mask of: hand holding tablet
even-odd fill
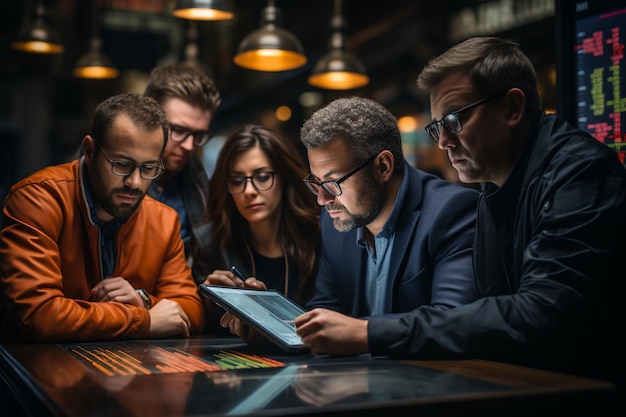
[[[199,288],[202,295],[207,297],[282,348],[287,351],[299,351],[307,349],[303,344],[300,338],[296,333],[293,321],[296,317],[305,312],[303,308],[276,290],[257,290],[232,287],[212,286],[201,284]]]

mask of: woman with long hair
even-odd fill
[[[302,180],[308,173],[306,161],[294,143],[272,129],[259,125],[247,124],[232,133],[220,150],[214,172],[209,183],[210,196],[207,215],[211,225],[209,251],[195,255],[194,274],[197,284],[220,285],[275,289],[304,306],[313,293],[319,246],[319,220],[320,208]],[[232,265],[239,269],[245,279],[238,278],[231,270]],[[209,310],[209,316],[217,310],[213,305]],[[208,318],[215,323],[216,317]]]

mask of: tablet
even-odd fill
[[[201,284],[199,287],[201,294],[209,298],[225,310],[237,317],[286,351],[301,351],[307,349],[303,344],[300,338],[296,333],[293,321],[296,317],[305,312],[303,308],[276,290],[259,290]]]

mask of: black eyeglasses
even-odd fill
[[[162,163],[160,165],[146,164],[137,164],[129,161],[117,160],[113,160],[109,158],[100,145],[96,143],[96,145],[105,158],[111,166],[111,170],[113,174],[126,177],[130,175],[139,167],[141,179],[149,180],[153,180],[162,174],[164,170]]]
[[[212,136],[210,130],[193,131],[185,127],[173,124],[170,124],[169,129],[169,139],[177,143],[180,143],[185,141],[189,136],[193,136],[193,141],[196,146],[202,146],[206,144]]]
[[[376,158],[379,154],[375,154],[361,163],[338,180],[330,180],[318,182],[312,179],[312,174],[310,173],[303,181],[311,192],[315,195],[318,195],[320,185],[324,190],[324,191],[334,197],[340,196],[342,194],[342,190],[340,184],[356,173]]]
[[[480,100],[462,108],[444,115],[440,120],[432,122],[425,127],[426,132],[430,135],[435,142],[439,142],[441,125],[451,134],[455,135],[461,132],[463,127],[459,118],[461,113],[476,107],[503,95],[504,94],[497,94]]]
[[[266,191],[273,187],[275,172],[268,171],[266,172],[259,172],[250,176],[234,175],[227,177],[227,183],[229,194],[239,194],[244,192],[249,179],[254,188],[258,191]]]

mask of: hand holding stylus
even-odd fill
[[[231,266],[231,271],[235,277],[236,277],[243,282],[245,288],[259,289],[263,290],[267,289],[266,285],[261,281],[253,277],[248,277],[246,278],[244,274],[235,266]]]
[[[265,284],[254,277],[246,277],[239,269],[234,266],[232,266],[230,270],[216,270],[207,276],[204,282],[207,285],[215,285],[257,289],[263,290],[267,288]]]
[[[246,281],[247,277],[235,266],[231,266],[230,270],[231,270],[235,277],[240,279],[242,282],[242,283]]]
[[[213,285],[234,287],[245,288],[245,279],[242,279],[229,270],[215,270],[205,278],[204,284],[209,285]]]

